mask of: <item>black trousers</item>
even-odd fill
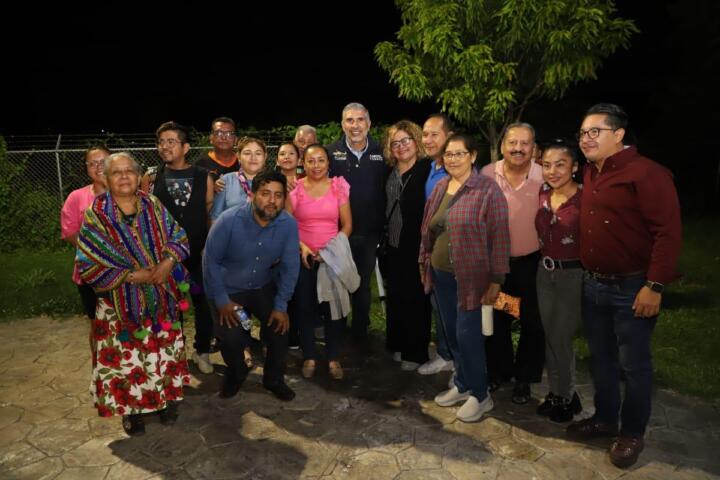
[[[389,351],[400,352],[402,360],[416,362],[421,364],[428,361],[428,346],[431,334],[431,307],[429,296],[425,294],[420,278],[417,257],[405,250],[388,246],[387,253],[383,259],[387,281],[387,292],[386,345]]]
[[[273,301],[276,291],[275,283],[271,282],[262,288],[231,294],[230,299],[238,304],[242,305],[247,314],[255,316],[261,323],[261,336],[267,348],[267,352],[264,367],[263,384],[271,386],[284,382],[288,337],[287,333],[281,335],[273,330],[275,326],[269,327],[267,323],[273,308]],[[252,341],[250,333],[239,325],[231,328],[220,325],[218,321],[214,326],[214,332],[220,343],[220,350],[223,358],[228,367],[228,373],[236,382],[241,383],[246,379],[249,370],[244,360],[244,348],[250,346]]]
[[[190,295],[193,304],[195,323],[195,337],[193,347],[199,354],[210,353],[210,346],[213,333],[213,322],[206,296],[200,289],[200,293],[195,293]],[[193,262],[186,264],[192,280],[196,285],[201,287],[204,285],[203,280],[201,261],[194,260]]]
[[[95,320],[96,310],[97,296],[92,287],[84,283],[76,286],[80,295],[84,310],[87,316],[91,320]]]
[[[510,257],[510,272],[506,277],[501,291],[513,296],[520,297],[520,337],[517,351],[514,356],[511,332],[513,317],[498,310],[494,310],[494,334],[486,338],[486,348],[488,376],[491,381],[505,381],[514,376],[517,382],[536,383],[541,381],[544,364],[545,338],[537,301],[536,276],[540,255],[539,251],[520,257]]]

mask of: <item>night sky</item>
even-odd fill
[[[1,134],[95,134],[103,130],[118,133],[151,133],[161,122],[172,119],[204,131],[213,117],[226,114],[236,119],[239,126],[263,129],[286,124],[319,123],[339,119],[341,108],[350,101],[360,101],[369,108],[374,121],[387,124],[404,117],[419,121],[438,108],[431,103],[418,105],[397,98],[397,91],[373,59],[373,46],[381,40],[392,40],[401,23],[394,2],[285,3],[269,2],[216,2],[189,9],[179,2],[133,8],[126,3],[73,11],[66,8],[29,5],[26,11],[4,16],[2,39],[4,55],[4,92],[0,123]],[[720,133],[709,117],[719,111],[720,3],[710,0],[619,1],[620,15],[634,20],[642,32],[632,37],[630,50],[620,51],[605,63],[598,80],[575,87],[560,102],[540,101],[531,107],[525,119],[537,125],[540,140],[573,134],[584,110],[594,102],[609,101],[623,105],[630,115],[632,132],[643,152],[673,169],[680,183],[702,179],[702,190],[711,189],[717,174]]]

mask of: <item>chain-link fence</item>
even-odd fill
[[[21,245],[24,238],[29,246],[38,246],[31,240],[41,233],[44,238],[60,240],[59,221],[60,211],[68,194],[74,190],[91,183],[86,171],[84,155],[88,144],[92,143],[86,136],[84,141],[75,140],[63,146],[59,136],[55,146],[49,145],[47,137],[38,137],[33,146],[26,138],[21,141],[10,139],[6,156],[6,161],[14,173],[13,182],[8,191],[9,207],[16,206],[23,209],[30,220],[13,225],[12,233],[18,240],[16,244]],[[160,165],[161,161],[154,143],[154,136],[145,135],[130,142],[106,142],[113,152],[125,151],[133,155],[145,169]],[[253,131],[255,135],[268,143],[268,168],[274,168],[279,140],[271,135],[262,136]],[[210,146],[192,147],[187,158],[192,163],[209,150]]]

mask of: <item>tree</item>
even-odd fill
[[[433,98],[444,111],[461,123],[479,130],[491,146],[491,158],[496,161],[500,136],[505,126],[520,119],[530,103],[540,97],[560,99],[571,85],[594,78],[603,61],[620,47],[628,48],[630,35],[638,31],[632,21],[615,17],[616,7],[611,0],[395,0],[401,12],[402,25],[397,35],[398,43],[382,42],[375,46],[375,54],[380,67],[389,73],[391,82],[398,86],[400,97],[417,102]]]

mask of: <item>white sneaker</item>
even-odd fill
[[[209,353],[199,354],[196,350],[193,354],[192,359],[196,364],[198,368],[202,373],[206,374],[210,374],[214,372],[214,368],[211,362],[210,363]]]
[[[481,403],[475,396],[471,395],[462,406],[457,410],[456,417],[463,422],[474,422],[479,420],[483,415],[491,410],[494,406],[493,401],[489,394]]]
[[[445,407],[451,406],[466,400],[471,396],[469,392],[461,393],[458,390],[457,386],[453,386],[452,388],[437,395],[434,400],[437,405]]]
[[[400,368],[404,371],[412,371],[416,370],[419,366],[419,363],[410,361],[408,361],[402,360]]]
[[[448,384],[448,388],[453,388],[455,385],[455,381],[456,373],[454,370],[453,372],[449,379]]]
[[[448,371],[453,369],[453,362],[445,360],[441,356],[436,356],[434,359],[427,362],[422,365],[418,368],[418,373],[425,375],[429,375],[438,373],[442,371]]]
[[[401,356],[401,352],[394,352],[392,356],[393,361],[397,362],[401,362],[402,361]]]

